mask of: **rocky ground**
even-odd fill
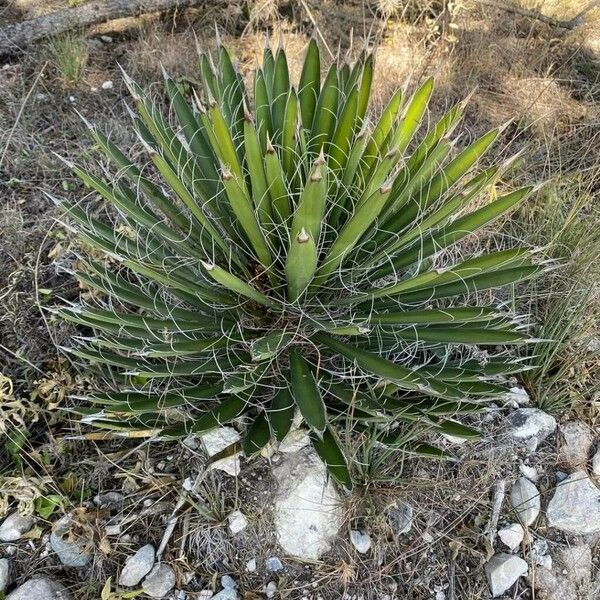
[[[600,74],[598,19],[573,32],[470,2],[450,3],[457,11],[440,16],[435,2],[405,4],[393,19],[373,2],[282,2],[279,11],[259,10],[242,19],[239,3],[213,11],[114,23],[86,34],[86,65],[77,83],[67,82],[57,63],[56,48],[44,43],[0,66],[0,241],[0,600],[125,600],[136,597],[175,600],[285,598],[338,599],[483,600],[491,597],[548,600],[595,600],[600,598],[600,426],[598,312],[579,310],[594,294],[600,260],[583,252],[593,247],[588,229],[598,229],[599,123]],[[558,325],[549,334],[560,351],[539,371],[513,385],[523,385],[471,421],[483,431],[481,440],[465,442],[449,437],[441,441],[453,460],[433,461],[374,452],[356,464],[360,482],[350,495],[331,484],[301,429],[293,430],[282,444],[250,462],[238,456],[219,458],[219,451],[240,437],[242,423],[174,444],[106,438],[67,418],[77,398],[93,386],[93,374],[59,351],[76,332],[43,310],[83,294],[68,272],[75,259],[73,238],[59,224],[47,193],[76,200],[85,192],[55,155],[88,157],[91,147],[75,108],[127,148],[135,143],[127,125],[127,100],[118,65],[155,91],[162,66],[182,81],[195,81],[196,41],[205,48],[214,43],[213,20],[217,21],[246,74],[262,48],[264,28],[283,39],[295,69],[315,23],[332,48],[348,46],[351,29],[380,38],[374,95],[376,110],[400,84],[411,89],[428,74],[437,77],[431,119],[473,90],[461,141],[513,119],[501,142],[500,157],[525,147],[529,148],[515,181],[547,182],[550,191],[493,231],[467,243],[493,246],[515,239],[558,249],[548,259],[561,260],[561,269],[530,292],[490,300],[517,304],[542,327],[550,315]],[[65,2],[17,0],[22,15],[0,9],[0,16],[31,18],[43,3],[54,9]],[[571,0],[546,0],[545,13],[569,18],[580,4]]]
[[[44,519],[18,513],[28,505],[24,498],[0,525],[0,590],[8,593],[7,600],[69,600],[78,598],[81,589],[94,578],[102,579],[103,599],[143,597],[179,600],[262,598],[431,598],[436,600],[485,597],[538,598],[542,600],[594,600],[600,596],[600,434],[581,421],[569,419],[558,424],[554,417],[532,406],[525,392],[515,390],[502,405],[492,406],[482,419],[487,441],[473,444],[447,438],[446,445],[456,455],[453,461],[436,465],[419,461],[407,465],[402,474],[411,476],[411,484],[360,489],[349,495],[333,486],[302,429],[293,429],[278,448],[269,448],[259,460],[248,463],[237,455],[216,460],[206,470],[200,458],[216,454],[239,435],[235,427],[225,427],[199,439],[189,438],[178,448],[132,447],[127,453],[136,455],[138,473],[116,473],[74,511]],[[432,488],[445,495],[457,480],[460,486],[439,504],[432,503]],[[164,498],[165,486],[179,486],[176,500]],[[117,464],[129,469],[128,456],[112,458]],[[152,488],[140,495],[140,485],[152,478]],[[465,476],[476,464],[478,473],[473,480]],[[485,463],[494,470],[482,477]],[[166,450],[172,453],[161,458],[155,454]],[[466,587],[463,577],[473,580]]]

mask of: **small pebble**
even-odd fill
[[[257,562],[254,558],[246,562],[245,570],[250,573],[255,572],[257,567]]]
[[[267,598],[273,598],[277,592],[277,585],[274,581],[270,581],[267,585],[265,590]]]
[[[284,567],[281,561],[278,557],[269,557],[266,561],[266,567],[267,571],[274,572],[281,571]]]
[[[225,575],[221,577],[221,586],[226,589],[233,589],[237,588],[237,584],[234,579],[230,576],[229,575]]]
[[[359,553],[364,554],[368,552],[371,546],[371,539],[368,533],[356,530],[350,530],[350,539],[355,548]]]
[[[104,81],[101,86],[103,90],[112,90],[114,86],[113,82],[110,80],[106,80],[108,81]]]
[[[234,535],[241,532],[247,527],[248,523],[246,518],[241,511],[237,510],[231,513],[228,517],[228,521],[229,531]]]

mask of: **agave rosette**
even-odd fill
[[[339,441],[336,422],[349,423],[357,434],[375,436],[380,445],[418,454],[440,456],[438,449],[418,440],[424,430],[471,437],[477,432],[455,420],[458,415],[480,410],[487,400],[506,392],[501,380],[525,367],[505,350],[530,339],[517,318],[495,305],[476,302],[485,290],[517,283],[541,271],[530,248],[515,247],[458,259],[452,252],[453,245],[518,205],[533,189],[527,186],[497,195],[494,186],[511,161],[478,170],[475,166],[501,133],[498,128],[454,151],[451,136],[464,111],[464,102],[454,106],[425,132],[420,132],[434,84],[430,78],[408,99],[399,90],[372,124],[368,110],[374,64],[373,54],[363,53],[354,64],[332,64],[323,79],[318,45],[310,41],[297,88],[291,85],[285,51],[265,48],[262,66],[254,71],[253,93],[249,93],[226,48],[219,43],[215,57],[200,56],[200,86],[190,91],[165,74],[165,87],[174,118],[166,118],[158,104],[125,74],[125,80],[135,102],[134,127],[149,160],[137,165],[96,127],[89,126],[97,147],[115,168],[104,179],[77,165],[71,165],[83,182],[117,210],[113,223],[96,217],[74,204],[58,203],[89,251],[77,275],[83,284],[97,291],[96,300],[60,309],[61,316],[94,332],[70,351],[110,372],[106,391],[92,394],[79,412],[96,426],[129,435],[176,437],[202,433],[243,416],[247,425],[241,446],[248,456],[285,437],[298,414],[331,474],[344,486],[351,486],[352,451]]]

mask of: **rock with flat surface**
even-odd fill
[[[513,523],[498,530],[498,535],[503,544],[511,550],[514,550],[519,547],[524,537],[524,530],[521,524],[517,523]]]
[[[142,588],[145,593],[152,598],[163,598],[174,588],[176,581],[176,577],[172,568],[166,564],[162,563],[156,565],[143,581]]]
[[[530,449],[535,450],[538,444],[555,431],[557,425],[555,418],[541,410],[536,408],[519,408],[510,414],[508,418],[508,432],[509,436],[516,440],[527,442],[532,442]]]
[[[560,435],[560,440],[558,456],[558,463],[568,470],[573,470],[584,469],[588,460],[593,441],[593,437],[589,427],[580,421],[571,421],[559,426]]]
[[[10,582],[10,564],[8,558],[2,558],[0,561],[0,593],[4,592]]]
[[[240,440],[241,438],[240,434],[232,427],[227,426],[215,429],[206,433],[201,436],[201,441],[208,456],[211,457]],[[232,476],[238,476],[240,469],[239,451],[233,455],[218,460],[211,464],[209,468],[221,470]]]
[[[516,583],[519,578],[527,574],[528,570],[528,566],[526,562],[518,556],[509,554],[501,553],[493,556],[485,565],[485,571],[489,587],[493,598],[497,597],[503,594]]]
[[[303,429],[298,428],[290,430],[288,433],[279,445],[278,450],[283,453],[288,454],[297,452],[310,444],[310,440],[307,432]]]
[[[211,600],[239,600],[238,592],[234,589],[229,588],[225,588],[219,592],[215,595],[211,597]]]
[[[139,549],[136,553],[129,557],[127,559],[119,577],[119,585],[127,587],[132,587],[138,585],[143,578],[152,570],[155,562],[155,547],[151,544],[147,544]]]
[[[88,564],[91,559],[93,552],[93,546],[92,533],[89,528],[81,524],[75,519],[69,515],[62,518],[54,525],[50,538],[50,543],[53,550],[57,555],[62,564],[69,567],[82,567]]]
[[[539,515],[541,503],[539,491],[533,483],[525,477],[521,477],[513,484],[510,496],[511,504],[521,523],[526,526],[532,525]]]
[[[595,485],[585,471],[576,471],[559,483],[548,505],[546,513],[549,527],[554,527],[568,533],[583,535],[591,534],[600,532],[600,489]]]
[[[18,540],[22,537],[33,527],[34,519],[32,516],[23,516],[16,512],[14,512],[7,517],[0,526],[0,542],[13,542]]]
[[[234,535],[243,531],[247,527],[248,523],[246,518],[242,512],[237,509],[228,515],[228,525],[230,533]]]
[[[592,556],[590,547],[584,544],[568,546],[553,550],[553,559],[551,568],[542,567],[536,568],[535,581],[536,596],[545,600],[596,600],[596,596],[592,590],[591,580],[592,566]]]
[[[266,570],[270,572],[277,572],[283,570],[284,566],[280,559],[276,556],[268,557],[265,562]]]
[[[273,472],[278,485],[278,490],[275,500],[275,524],[278,541],[286,553],[295,557],[316,560],[329,549],[343,522],[343,513],[340,503],[340,498],[332,481],[327,475],[326,467],[311,447],[307,447],[294,454],[286,455]]]
[[[596,451],[593,457],[592,462],[592,471],[593,475],[600,478],[600,446]]]
[[[5,600],[72,600],[72,596],[63,585],[47,577],[35,577],[24,583],[7,596]]]

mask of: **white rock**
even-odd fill
[[[284,566],[280,559],[277,556],[267,558],[266,563],[265,561],[266,570],[272,572],[277,572],[283,570]]]
[[[486,577],[493,597],[498,597],[508,590],[522,576],[526,575],[528,571],[528,565],[524,560],[515,555],[501,553],[493,556],[485,566]]]
[[[553,552],[552,561],[556,566],[552,569],[546,566],[536,569],[535,581],[536,595],[545,600],[591,600],[597,598],[597,591],[593,593],[591,587],[592,557],[590,546],[582,545],[571,545],[557,549]]]
[[[501,540],[510,550],[514,550],[519,547],[524,537],[524,530],[521,524],[517,523],[514,523],[499,530],[498,535]]]
[[[397,535],[402,535],[407,533],[411,530],[413,521],[413,507],[408,503],[402,500],[398,500],[389,510],[388,515],[388,520],[396,536]]]
[[[245,569],[245,571],[251,573],[256,571],[257,566],[257,562],[255,558],[253,558],[246,562]]]
[[[30,516],[25,517],[16,512],[14,512],[8,516],[0,526],[0,542],[11,542],[19,540],[23,536],[33,527],[34,522],[34,518]]]
[[[221,591],[215,595],[211,597],[211,600],[238,600],[238,595],[235,589],[226,588]]]
[[[63,585],[47,577],[40,577],[32,578],[20,586],[6,597],[6,600],[72,600],[72,596]]]
[[[513,403],[517,405],[528,405],[530,402],[530,397],[526,390],[521,387],[516,386],[511,388],[505,396],[506,401]]]
[[[119,584],[126,587],[132,587],[138,585],[141,580],[151,571],[154,565],[156,556],[154,545],[148,544],[141,548],[134,554],[127,559],[119,577]]]
[[[559,446],[558,457],[558,462],[569,469],[574,470],[585,468],[593,442],[592,434],[589,427],[580,421],[571,421],[564,424],[560,425],[561,442]]]
[[[101,35],[100,38],[104,43],[112,43],[113,39],[111,36],[105,35]]]
[[[543,567],[547,569],[552,569],[552,558],[550,554],[549,555],[548,541],[542,538],[538,538],[540,539],[535,540],[531,546],[531,556],[535,565]]]
[[[121,534],[121,526],[118,524],[114,525],[107,525],[105,528],[105,532],[107,536],[117,536]]]
[[[556,420],[552,416],[537,408],[520,408],[511,413],[508,418],[509,425],[508,434],[514,439],[524,441],[528,441],[532,444],[527,448],[535,450],[538,444],[556,430]]]
[[[183,444],[183,445],[191,450],[197,450],[199,446],[198,440],[196,436],[192,435],[190,435],[180,442]]]
[[[548,525],[569,533],[584,535],[600,532],[600,491],[584,471],[576,471],[557,485],[555,492],[547,507],[547,514]]]
[[[240,434],[231,426],[214,429],[201,436],[201,441],[209,457],[213,456],[241,439]],[[238,476],[240,469],[239,452],[232,456],[226,457],[216,461],[210,465],[210,469],[216,469],[221,470],[233,476]]]
[[[10,574],[10,561],[6,558],[2,558],[0,561],[0,593],[3,593],[6,589],[10,581],[9,572]]]
[[[198,600],[210,600],[215,597],[214,596],[213,592],[210,590],[203,590],[198,593]]]
[[[533,483],[525,477],[521,477],[512,486],[510,498],[512,506],[523,525],[529,526],[534,523],[540,511],[541,501],[539,491]]]
[[[242,512],[237,509],[228,515],[228,523],[229,531],[234,535],[242,531],[247,527],[248,523],[246,518]]]
[[[538,482],[539,476],[536,468],[532,466],[529,466],[523,463],[521,463],[519,467],[521,474],[534,483]]]
[[[371,539],[368,533],[357,530],[350,530],[350,539],[355,548],[359,553],[364,554],[368,552],[371,546]]]
[[[277,592],[277,584],[273,581],[272,581],[267,584],[265,591],[267,598],[274,598]]]
[[[82,567],[88,564],[92,557],[93,551],[93,542],[89,531],[83,528],[82,524],[70,515],[65,515],[53,527],[50,537],[50,542],[52,549],[57,555],[62,564],[69,567]]]
[[[596,477],[600,477],[600,446],[596,451],[593,457],[592,462],[592,472]]]
[[[152,598],[163,598],[172,590],[176,582],[176,577],[172,568],[166,564],[162,563],[156,565],[143,581],[142,588],[146,594]]]
[[[305,448],[297,453],[286,455],[273,471],[278,487],[274,508],[276,532],[279,543],[286,552],[294,557],[316,560],[329,549],[343,522],[343,513],[340,503],[340,498],[332,481],[327,475],[325,465],[311,448]]]
[[[112,90],[114,86],[113,82],[111,80],[107,80],[102,83],[101,88],[104,90]]]
[[[308,434],[304,429],[292,429],[281,442],[278,449],[280,452],[288,454],[297,452],[309,445],[310,441]]]
[[[238,587],[237,584],[233,578],[229,575],[225,575],[221,577],[221,584],[222,588],[227,589],[234,589]]]

